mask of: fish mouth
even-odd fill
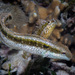
[[[51,58],[61,60],[65,60],[70,61],[72,58],[72,54],[70,53],[66,54],[68,53],[64,54],[62,54],[56,53],[58,54],[54,53],[49,53],[51,54],[46,57]]]
[[[58,54],[60,55],[56,58],[60,60],[65,60],[70,61],[72,59],[70,57],[72,56],[69,57],[63,54]]]
[[[61,59],[65,59],[65,60],[70,61],[72,58],[72,54],[69,50],[67,53],[63,54],[61,54]],[[63,57],[64,57],[65,58],[63,58]]]
[[[69,51],[70,52],[66,53],[66,56],[71,59],[70,60],[72,59],[72,53]]]

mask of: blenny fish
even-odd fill
[[[29,34],[25,35],[25,36],[18,33],[14,32],[13,31],[6,27],[6,20],[10,18],[8,17],[11,17],[11,13],[8,14],[4,16],[2,16],[0,28],[0,38],[1,38],[3,43],[10,47],[14,49],[21,50],[25,50],[27,52],[34,54],[40,55],[44,57],[58,59],[66,60],[70,60],[72,58],[72,54],[71,53],[67,47],[61,44],[61,45],[57,43],[50,40],[44,38],[37,35],[31,35]]]
[[[43,37],[47,39],[51,34],[56,26],[57,26],[57,23],[55,19],[51,19],[48,24],[48,22],[44,23],[46,24],[41,25],[41,28],[40,26],[36,33],[38,35]]]

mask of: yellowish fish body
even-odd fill
[[[57,24],[55,21],[56,20],[51,20],[43,30],[40,35],[41,36],[45,38],[48,38],[50,36]]]

